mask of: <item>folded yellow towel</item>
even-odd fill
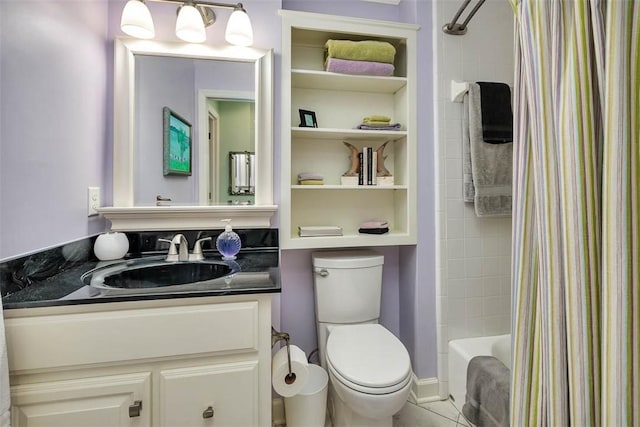
[[[389,116],[381,115],[371,115],[363,118],[363,123],[367,123],[369,121],[379,121],[386,122],[390,123],[391,119]]]
[[[394,46],[387,42],[367,40],[363,41],[335,40],[330,39],[326,42],[325,46],[327,57],[351,60],[364,61],[370,61],[393,64],[396,51]]]
[[[299,185],[323,185],[325,181],[321,180],[299,180]]]
[[[362,123],[369,126],[390,126],[390,122],[388,121],[366,121]]]

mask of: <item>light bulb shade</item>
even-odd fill
[[[231,44],[241,46],[251,46],[253,43],[253,33],[251,23],[247,13],[242,9],[235,9],[229,18],[226,29],[225,36],[226,41]]]
[[[143,2],[139,0],[129,0],[124,7],[121,18],[121,30],[125,33],[136,38],[149,39],[153,38],[155,35],[154,24],[149,10]]]
[[[180,8],[176,23],[176,36],[184,41],[194,43],[203,43],[206,39],[206,35],[205,28],[202,16],[198,10],[193,5],[185,4]]]

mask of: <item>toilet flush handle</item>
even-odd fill
[[[328,270],[327,270],[323,268],[323,269],[316,270],[315,273],[322,277],[327,277],[329,274]]]

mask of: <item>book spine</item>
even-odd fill
[[[372,147],[366,147],[367,157],[367,185],[373,185],[373,151]]]
[[[377,185],[377,161],[378,153],[374,151],[372,154],[372,185]]]
[[[363,166],[364,164],[363,151],[358,154],[359,159],[358,178],[358,185],[362,185],[364,184],[363,179],[364,175],[363,174],[364,170]]]

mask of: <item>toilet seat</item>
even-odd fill
[[[336,378],[346,386],[355,390],[369,394],[388,394],[403,388],[411,378],[412,371],[408,352],[401,342],[390,332],[379,324],[361,324],[336,327],[331,331],[327,343],[326,359],[328,368]]]

